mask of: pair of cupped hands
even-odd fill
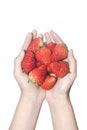
[[[28,75],[27,75],[23,72],[21,67],[21,63],[23,59],[25,54],[25,50],[26,50],[30,42],[37,37],[37,32],[38,31],[34,30],[33,31],[28,33],[26,37],[23,45],[21,49],[21,51],[17,57],[15,58],[14,63],[14,75],[20,87],[21,93],[21,95],[25,95],[29,97],[29,98],[38,99],[43,101],[46,98],[47,101],[49,102],[53,100],[60,99],[63,97],[67,97],[69,96],[69,92],[72,85],[76,77],[76,60],[73,54],[73,50],[69,50],[68,54],[68,58],[65,60],[67,60],[69,64],[69,68],[70,72],[63,78],[59,78],[56,83],[52,89],[48,90],[47,91],[38,86],[36,86],[30,82],[28,82]],[[38,34],[38,37],[42,38],[41,39],[45,38],[46,43],[48,43],[54,41],[54,43],[60,44],[64,42],[63,41],[52,29],[50,32],[46,32],[43,36],[43,34]]]

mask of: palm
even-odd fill
[[[73,82],[71,78],[72,78],[71,75],[72,74],[68,74],[63,78],[58,80],[57,86],[59,91],[62,93],[63,93],[67,92],[70,88],[72,83]]]
[[[73,52],[71,51],[69,51],[67,60],[68,60],[69,65],[70,73],[68,74],[63,78],[59,78],[57,82],[54,87],[50,90],[46,92],[46,97],[49,97],[49,95],[63,94],[67,93],[70,89],[73,83],[76,76],[76,61],[73,55]],[[53,41],[53,39],[55,43],[62,44],[63,42],[57,34],[53,31],[51,31],[50,34],[50,36],[48,32],[46,33],[45,34],[45,38],[47,42],[48,43]]]
[[[24,52],[27,48],[32,39],[34,39],[36,37],[37,33],[36,31],[33,31],[33,33],[29,33],[26,38],[24,44],[22,48],[22,50],[18,57],[16,58],[15,62],[15,66],[14,70],[15,74],[15,78],[16,78],[22,92],[24,92],[30,94],[34,96],[40,96],[44,98],[45,98],[45,92],[42,88],[41,90],[41,87],[37,86],[34,84],[30,82],[28,82],[29,80],[28,75],[22,71],[21,67],[21,63],[24,57],[25,53]],[[42,39],[41,35],[40,36]]]
[[[56,93],[59,94],[65,94],[66,93],[70,90],[72,83],[73,85],[74,77],[72,77],[72,75],[70,73],[68,74],[63,78],[58,79],[58,80],[54,87],[50,90],[46,92],[46,96],[50,96],[48,95],[51,94],[55,93],[56,95]]]
[[[30,93],[34,95],[36,95],[39,96],[37,95],[41,96],[45,96],[45,91],[42,89],[40,89],[42,88],[30,82],[29,81],[28,75],[27,75],[24,73],[23,72],[20,79],[22,79],[20,81],[22,85],[21,88],[22,90]]]

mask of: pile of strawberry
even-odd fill
[[[25,55],[21,65],[24,72],[25,71],[27,75],[28,73],[29,78],[29,82],[30,81],[34,83],[39,85],[37,86],[41,86],[42,88],[47,90],[52,88],[56,82],[58,78],[63,78],[68,72],[69,74],[69,67],[68,62],[64,61],[64,59],[66,59],[68,54],[68,50],[65,44],[58,44],[51,42],[47,44],[43,42],[40,38],[35,38],[29,45],[25,53]]]

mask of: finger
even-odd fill
[[[77,73],[77,67],[76,60],[73,54],[73,50],[70,50],[68,54],[68,59],[69,63],[70,73],[75,74]]]
[[[43,40],[43,34],[40,34],[37,36]]]
[[[68,58],[67,58],[62,61],[64,61],[68,62]]]
[[[45,35],[45,39],[47,43],[53,42],[52,41],[48,32],[46,32]]]
[[[21,50],[27,50],[27,48],[30,43],[32,39],[33,38],[32,33],[29,32],[26,37],[23,45]]]
[[[37,36],[37,31],[35,30],[32,31],[33,37],[34,40]]]
[[[19,55],[18,55],[16,59],[15,57],[14,66],[14,71],[18,74],[22,73],[21,63],[23,59],[25,54],[24,51],[21,51]]]
[[[52,30],[51,29],[50,34],[51,36],[54,41],[54,42],[59,44],[63,43],[63,40]]]

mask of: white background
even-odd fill
[[[0,0],[0,130],[7,130],[9,126],[13,116],[18,100],[19,100],[20,92],[18,85],[15,80],[13,76],[13,63],[14,59],[18,54],[19,53],[25,37],[28,32],[34,30],[32,29],[37,29],[40,34],[40,32],[44,33],[45,31],[49,31],[52,29],[59,34],[59,35],[65,42],[69,48],[73,48],[75,56],[77,60],[78,70],[78,75],[76,80],[71,90],[71,98],[76,117],[78,125],[80,130],[87,130],[87,76],[87,57],[86,59],[87,51],[87,7],[86,0],[42,0],[44,1],[38,0]],[[40,115],[38,121],[36,130],[52,130],[52,126],[50,114],[48,105],[45,100],[43,104]]]

